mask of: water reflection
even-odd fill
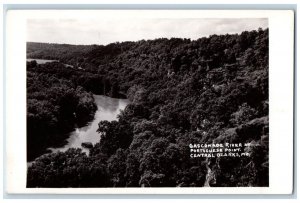
[[[95,114],[94,120],[92,121],[86,126],[79,128],[70,133],[70,135],[65,146],[58,148],[48,148],[53,152],[61,151],[65,151],[70,148],[82,148],[82,150],[87,153],[90,151],[80,145],[84,142],[90,142],[94,144],[100,141],[100,134],[96,132],[98,128],[98,123],[103,120],[111,121],[113,120],[117,120],[117,116],[120,112],[120,110],[124,110],[126,106],[129,102],[127,99],[116,99],[101,95],[94,95],[95,101],[98,107],[98,109]]]
[[[58,60],[53,60],[39,59],[32,59],[28,58],[30,59],[26,59],[26,61],[30,62],[35,60],[37,63],[38,64],[44,64],[50,62],[54,62]]]

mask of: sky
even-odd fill
[[[214,34],[231,34],[240,33],[247,30],[247,31],[256,30],[260,27],[264,29],[268,27],[268,19],[264,18],[252,18],[244,19],[238,18],[234,19],[218,18],[220,19],[190,18],[180,18],[176,19],[172,18],[168,19],[161,18],[145,19],[105,19],[31,19],[27,21],[27,41],[31,42],[35,42],[75,44],[100,44],[104,45],[115,42],[132,41],[136,41],[144,39],[169,38],[174,37],[196,39]]]

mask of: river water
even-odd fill
[[[41,59],[33,59],[29,58],[25,60],[28,62],[35,61],[38,63],[36,64],[43,64],[51,62],[59,62],[59,60],[55,60]],[[64,63],[65,67],[73,68],[73,65],[65,64]],[[83,68],[79,68],[77,69],[81,69]]]
[[[76,128],[74,131],[70,132],[70,135],[65,146],[58,148],[48,148],[53,152],[61,151],[65,151],[71,148],[81,148],[84,153],[85,151],[88,155],[89,150],[80,145],[84,142],[91,142],[93,145],[100,141],[100,134],[96,132],[98,128],[98,122],[105,120],[110,121],[117,120],[117,116],[120,112],[120,110],[124,110],[130,100],[126,99],[116,99],[101,95],[94,95],[96,105],[97,105],[98,109],[95,114],[94,120],[90,122],[85,126],[80,128]]]
[[[50,62],[54,62],[58,60],[53,60],[39,59],[34,59],[28,58],[30,59],[26,59],[26,61],[30,62],[35,60],[37,63],[38,64],[44,64]]]

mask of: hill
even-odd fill
[[[254,186],[269,186],[268,129],[268,73],[269,45],[268,30],[260,29],[233,35],[215,35],[194,40],[173,38],[169,39],[143,40],[136,42],[113,43],[106,46],[87,46],[74,48],[83,52],[73,54],[62,51],[58,55],[33,47],[31,43],[27,43],[32,58],[59,59],[68,64],[75,60],[83,70],[69,70],[65,68],[53,68],[53,63],[43,66],[40,74],[51,74],[58,78],[67,80],[76,86],[82,86],[88,91],[119,97],[124,94],[132,101],[119,116],[119,120],[111,122],[100,122],[98,131],[102,134],[101,141],[92,148],[88,157],[78,149],[72,149],[64,153],[50,154],[39,158],[28,170],[27,187],[172,187],[215,186],[219,187]],[[239,157],[191,158],[189,144],[204,144],[233,143],[252,144],[242,147],[243,151],[251,156]],[[68,50],[65,45],[54,45],[59,50]],[[32,53],[43,53],[38,56]]]

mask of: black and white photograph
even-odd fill
[[[13,193],[23,194],[278,194],[289,194],[293,189],[293,13],[289,11],[171,10],[96,10],[40,10],[14,11],[8,13],[7,58],[7,84],[7,121],[8,125],[6,136],[7,190]]]
[[[72,187],[261,187],[269,185],[269,126],[268,69],[269,51],[268,19],[227,19],[223,18],[207,19],[115,19],[79,19],[32,19],[27,22],[26,64],[27,78],[27,187],[65,188]]]

